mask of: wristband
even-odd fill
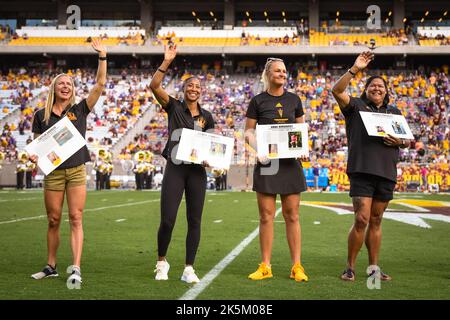
[[[99,57],[98,59],[102,61],[106,61],[107,59],[106,55],[105,57]]]
[[[355,74],[357,73],[352,72],[351,69],[347,69],[349,70],[347,72],[351,74],[353,76],[357,75]]]
[[[406,144],[404,139],[401,139],[401,146],[402,148],[406,148],[407,146],[407,144]]]
[[[166,73],[167,71],[168,70],[163,70],[160,68],[158,68],[158,72],[159,71],[163,73]]]

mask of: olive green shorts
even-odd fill
[[[86,185],[86,169],[84,164],[73,168],[63,169],[56,169],[44,178],[44,189],[48,190],[57,191],[64,191],[68,188],[82,185]]]

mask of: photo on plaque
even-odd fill
[[[193,148],[191,151],[190,156],[189,155],[190,160],[194,162],[197,161],[198,157],[198,153],[197,149]]]
[[[54,134],[53,137],[60,146],[64,145],[66,142],[70,140],[73,136],[69,129],[66,127],[62,127],[61,130]]]
[[[53,151],[51,152],[47,155],[47,157],[54,166],[58,166],[61,162],[62,161],[60,157]]]
[[[292,132],[288,132],[288,138],[289,144],[288,146],[289,150],[301,149],[302,147],[302,135],[300,131],[290,131]]]
[[[402,124],[400,122],[393,120],[391,125],[393,129],[396,134],[406,134],[406,131]]]
[[[377,133],[380,135],[384,135],[382,136],[386,135],[386,133],[383,127],[381,126],[376,126]]]
[[[269,157],[277,157],[278,155],[278,145],[276,144],[271,143],[270,145],[269,143]]]
[[[211,142],[210,149],[210,154],[213,156],[224,156],[226,151],[226,145],[221,143],[213,142]]]

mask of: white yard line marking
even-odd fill
[[[258,236],[259,232],[259,227],[258,227],[251,233],[237,246],[224,258],[215,266],[202,278],[200,282],[196,284],[183,295],[179,300],[193,300],[220,274],[240,253],[250,244],[252,240]],[[275,214],[275,218],[281,211],[281,208],[278,208]]]
[[[1,199],[0,202],[18,201],[28,201],[32,200],[43,199],[42,197],[33,197],[31,198],[12,199]]]
[[[24,221],[38,219],[45,217],[47,216],[45,215],[42,215],[38,216],[30,217],[17,219],[6,221],[0,221],[0,225],[2,224],[6,224],[11,223]]]
[[[159,199],[155,199],[153,200],[149,200],[131,203],[102,207],[96,208],[84,209],[83,213],[84,212],[92,212],[104,210],[113,208],[117,208],[131,206],[143,204],[152,202],[156,202],[160,201]],[[0,225],[2,224],[6,224],[23,221],[38,219],[46,217],[46,215],[38,215],[40,216],[29,217],[11,220],[5,221],[0,221]],[[63,214],[67,214],[67,212],[63,212]]]
[[[319,205],[312,204],[303,202],[302,204],[301,202],[301,206],[308,206],[316,208],[324,209],[333,211],[339,215],[353,214],[354,213],[348,210],[336,207],[331,207]]]

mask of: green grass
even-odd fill
[[[30,274],[38,271],[46,264],[46,233],[47,225],[45,217],[0,225],[0,240],[2,247],[0,258],[0,299],[179,299],[191,286],[179,280],[183,269],[185,250],[186,224],[185,205],[181,205],[168,254],[171,267],[168,281],[155,281],[153,271],[157,254],[156,237],[159,221],[159,192],[104,191],[89,192],[84,217],[85,238],[82,264],[83,285],[81,290],[67,290],[65,269],[71,262],[67,213],[64,213],[61,229],[61,243],[58,254],[58,269],[61,277],[39,281],[30,279]],[[450,236],[450,223],[426,220],[433,228],[426,229],[390,220],[384,220],[381,265],[394,279],[391,283],[381,283],[381,290],[369,290],[366,285],[367,250],[363,248],[358,258],[355,283],[343,283],[338,277],[345,265],[347,233],[353,222],[352,215],[339,216],[328,210],[301,206],[302,242],[302,261],[311,280],[307,283],[297,283],[289,278],[290,260],[283,222],[276,222],[272,262],[274,278],[255,282],[247,279],[247,275],[255,270],[260,261],[259,242],[256,237],[231,264],[199,295],[198,299],[413,299],[448,299],[450,295],[450,257],[448,248]],[[258,212],[254,193],[207,193],[202,226],[202,236],[195,267],[198,275],[202,277],[207,273],[258,226]],[[0,191],[0,222],[46,215],[41,191],[28,192]],[[351,202],[347,194],[330,194],[304,193],[301,199],[311,201]],[[448,195],[415,195],[397,195],[396,198],[410,198],[449,201]],[[283,221],[281,214],[275,220]],[[115,222],[119,219],[127,219],[122,222]],[[399,209],[401,205],[390,206]]]

